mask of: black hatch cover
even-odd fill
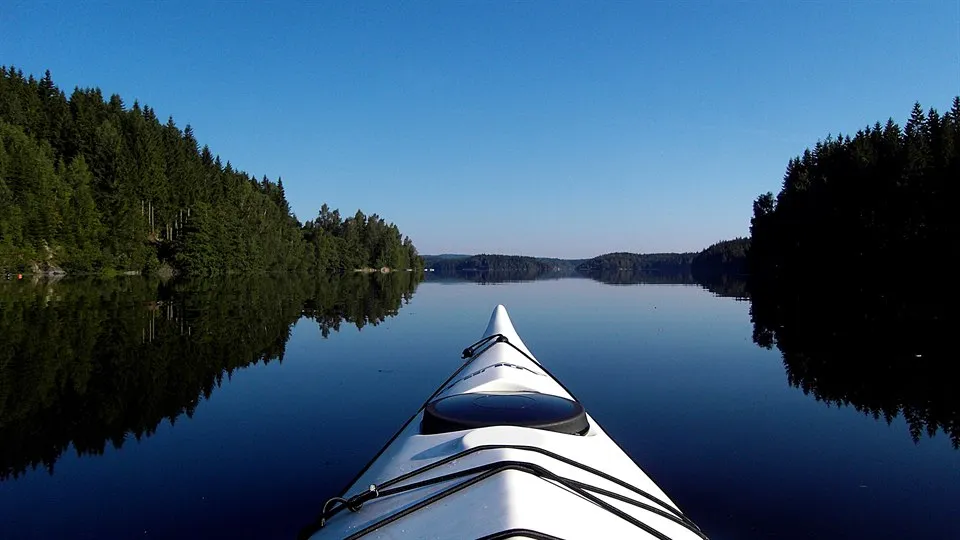
[[[502,393],[472,393],[460,394],[435,400],[426,406],[421,427],[421,434],[433,434],[500,425],[507,425],[527,427],[569,434],[583,435],[589,427],[584,409],[578,402],[558,396],[533,392],[506,392]]]

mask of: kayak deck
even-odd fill
[[[457,396],[476,397],[481,408],[490,408],[495,422],[504,414],[497,399],[481,401],[489,397],[506,396],[515,403],[521,395],[544,395],[575,401],[572,395],[532,356],[517,334],[503,305],[496,308],[480,344],[464,352],[470,359],[425,403],[343,494],[342,499],[331,499],[317,524],[316,538],[577,538],[618,537],[670,539],[705,538],[666,495],[584,411],[586,429],[578,434],[516,425],[488,425],[484,427],[430,432],[425,421],[425,409],[431,404]]]

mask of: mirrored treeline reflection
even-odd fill
[[[690,271],[677,271],[630,268],[607,268],[579,271],[573,267],[551,267],[545,270],[538,267],[526,267],[516,270],[460,270],[446,266],[438,265],[436,269],[425,274],[428,282],[457,282],[468,281],[485,284],[551,280],[567,278],[576,278],[591,279],[605,284],[616,285],[656,284],[679,285],[699,285],[718,296],[731,297],[743,300],[747,298],[746,276],[740,275],[712,274],[697,277]]]
[[[485,284],[552,280],[570,278],[592,279],[602,283],[614,285],[651,284],[679,284],[694,285],[699,284],[689,272],[682,273],[630,270],[608,270],[582,273],[570,268],[564,268],[545,271],[527,268],[518,270],[439,270],[425,274],[428,281],[438,281],[459,282],[468,281]]]
[[[458,272],[427,272],[425,280],[432,282],[443,282],[460,283],[467,281],[482,284],[510,283],[534,281],[541,281],[575,276],[556,273],[546,273],[533,270],[529,271],[480,271]]]
[[[718,274],[720,275],[700,276],[695,278],[696,283],[716,296],[732,298],[742,301],[749,300],[750,297],[747,282],[747,276],[738,274]]]
[[[716,274],[694,276],[688,273],[609,271],[588,275],[574,274],[610,285],[656,284],[697,285],[718,296],[750,301],[755,344],[780,350],[788,384],[831,406],[847,406],[889,423],[902,414],[915,442],[941,430],[950,437],[954,447],[960,448],[960,394],[956,393],[951,367],[950,333],[946,330],[943,295],[913,279],[882,281],[861,276],[846,281],[827,276],[788,284],[750,281],[746,275]],[[498,271],[428,275],[428,280],[468,280],[481,284],[556,279],[553,275]]]
[[[753,340],[761,347],[776,348],[781,352],[788,383],[828,405],[848,405],[870,416],[890,422],[900,414],[907,421],[911,437],[917,442],[926,434],[932,437],[941,429],[949,436],[955,448],[960,448],[960,395],[956,390],[954,339],[946,324],[946,296],[938,285],[918,279],[871,280],[856,276],[847,278],[793,280],[789,284],[754,281],[750,282],[751,316],[754,325]]]
[[[469,270],[465,271],[441,267],[425,274],[426,280],[434,282],[441,281],[458,282],[469,281],[482,284],[493,283],[508,283],[530,281],[537,281],[577,277],[584,277],[572,269],[559,269],[543,270],[539,268],[524,268],[513,270]]]
[[[682,272],[677,273],[669,272],[619,270],[602,270],[591,272],[585,275],[591,279],[605,284],[614,285],[655,284],[678,285],[697,285],[697,282],[690,273]]]
[[[144,279],[68,279],[57,282],[0,281],[0,481],[39,465],[52,471],[58,459],[72,445],[79,454],[102,454],[109,445],[120,447],[130,437],[138,439],[151,435],[165,419],[173,423],[193,412],[234,371],[256,363],[281,362],[293,323],[303,317],[314,322],[325,338],[346,324],[361,328],[387,320],[412,298],[420,278],[414,273],[321,277],[285,275],[167,283]],[[960,448],[960,400],[954,389],[942,297],[919,285],[867,284],[859,280],[828,285],[822,280],[792,287],[747,282],[733,275],[698,282],[688,275],[618,273],[593,277],[602,283],[697,284],[716,295],[750,300],[754,342],[761,346],[780,350],[788,384],[831,406],[848,406],[887,423],[902,414],[915,441],[941,430]],[[530,280],[529,276],[490,271],[467,276],[480,284]],[[453,279],[427,274],[429,281]]]
[[[59,457],[72,445],[78,454],[102,454],[108,445],[120,448],[129,436],[139,439],[152,434],[165,419],[174,424],[182,415],[191,416],[202,399],[206,399],[234,371],[256,363],[282,361],[292,325],[303,316],[316,322],[324,338],[348,323],[359,328],[377,324],[394,315],[412,296],[421,278],[415,273],[397,273],[389,275],[328,277],[281,275],[165,283],[141,278],[64,280],[57,282],[0,281],[0,480],[13,477],[40,465],[52,472]]]

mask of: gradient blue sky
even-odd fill
[[[553,2],[195,2],[5,2],[0,8],[0,61],[39,75],[49,68],[61,89],[93,86],[154,107],[161,118],[192,125],[199,140],[236,167],[257,175],[281,176],[294,211],[301,220],[312,218],[323,201],[351,215],[358,207],[397,223],[423,253],[488,252],[583,258],[608,251],[696,251],[717,240],[747,234],[752,199],[761,192],[778,190],[787,160],[829,133],[849,132],[890,116],[902,123],[915,100],[943,111],[960,91],[960,0],[899,2]]]

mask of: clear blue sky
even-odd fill
[[[358,208],[395,222],[425,252],[489,252],[582,258],[609,251],[687,251],[748,232],[752,198],[761,192],[778,190],[787,160],[829,133],[849,132],[890,116],[902,123],[915,100],[943,111],[960,91],[960,1],[680,2],[454,1],[366,2],[119,2],[5,2],[0,8],[0,61],[39,75],[49,68],[61,89],[92,86],[153,106],[162,119],[172,114],[180,127],[191,123],[199,140],[237,168],[283,181],[294,211],[301,220],[311,219],[324,201],[350,215]]]

